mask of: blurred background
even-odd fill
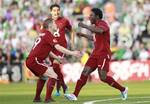
[[[78,28],[78,22],[81,21],[88,23],[87,17],[89,13],[89,9],[93,7],[97,7],[102,9],[104,13],[104,18],[108,23],[110,27],[111,42],[112,60],[110,67],[111,73],[116,80],[150,80],[150,0],[0,0],[0,83],[20,82],[25,81],[37,79],[25,66],[24,62],[33,44],[35,39],[38,35],[40,27],[42,23],[49,15],[49,6],[54,3],[58,3],[61,7],[61,11],[63,16],[69,19],[73,27],[74,31],[81,31],[85,33],[90,32],[83,29]],[[93,46],[92,43],[84,38],[80,38],[75,35],[75,49],[81,50],[84,53],[80,60],[73,57],[67,56],[67,62],[62,65],[62,70],[65,76],[65,81],[68,82],[72,81],[75,82],[79,77],[82,70],[83,66],[86,62],[91,52]],[[92,79],[98,79],[97,73],[93,73]],[[67,34],[68,42],[71,35]],[[70,46],[70,41],[68,43],[68,49]]]
[[[81,31],[85,33],[91,33],[84,29],[78,28],[78,22],[81,21],[89,25],[88,17],[90,8],[95,7],[101,8],[104,13],[104,18],[110,26],[112,60],[110,63],[110,70],[109,74],[116,80],[121,82],[124,85],[129,87],[129,99],[125,102],[119,99],[117,100],[112,100],[119,97],[118,91],[110,88],[105,84],[101,83],[97,84],[99,81],[99,77],[96,70],[89,76],[88,84],[82,91],[78,102],[70,102],[66,100],[63,96],[57,97],[53,96],[57,101],[55,104],[75,104],[75,103],[82,104],[87,101],[102,100],[104,104],[108,104],[112,103],[116,104],[120,104],[124,103],[129,104],[137,103],[142,104],[148,104],[150,97],[150,0],[0,0],[0,104],[33,104],[32,101],[35,93],[36,87],[36,82],[37,78],[28,70],[24,62],[35,40],[39,33],[42,22],[50,15],[49,10],[49,6],[54,3],[60,4],[61,8],[61,12],[62,16],[67,17],[72,25],[74,31]],[[93,47],[93,43],[84,38],[80,38],[75,35],[75,45],[74,49],[82,51],[83,55],[80,59],[68,56],[65,56],[66,58],[61,66],[62,71],[64,75],[64,81],[68,84],[70,92],[74,91],[75,83],[79,78],[83,68],[91,52]],[[66,37],[68,41],[68,47],[70,50],[70,34],[67,32]],[[41,97],[44,99],[45,93],[45,87]],[[111,98],[110,102],[105,99]]]

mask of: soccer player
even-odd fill
[[[71,33],[71,45],[73,49],[73,36],[72,27],[69,21],[70,20],[68,20],[60,15],[60,6],[58,4],[54,4],[50,6],[50,9],[51,17],[53,20],[54,25],[56,29],[55,36],[59,43],[61,45],[66,48],[67,48],[67,42],[65,34],[65,31],[67,31]],[[65,83],[63,78],[63,74],[61,72],[60,63],[56,60],[50,57],[50,59],[53,63],[52,64],[55,71],[58,75],[58,79],[56,85],[56,91],[57,91],[55,95],[58,96],[60,96],[60,92],[59,92],[61,85],[63,89],[64,94],[65,92],[66,94],[67,87]],[[64,55],[64,54],[56,50],[53,50],[53,53],[60,57],[63,57]]]
[[[94,41],[94,47],[93,51],[90,56],[83,70],[79,80],[78,79],[75,89],[76,90],[72,93],[74,94],[65,94],[65,97],[70,100],[77,100],[77,98],[82,87],[86,84],[88,77],[92,71],[93,72],[97,67],[98,69],[99,78],[100,78],[102,82],[106,83],[110,86],[114,88],[119,90],[121,93],[123,101],[127,99],[127,92],[128,88],[122,86],[118,83],[110,76],[107,75],[107,74],[109,70],[109,63],[111,59],[110,42],[110,38],[109,27],[105,21],[103,19],[102,21],[103,15],[103,14],[101,10],[97,8],[94,8],[90,10],[92,11],[92,12],[89,18],[92,25],[90,26],[84,24],[80,22],[79,25],[80,27],[85,28],[89,30],[94,33],[94,36],[81,33],[82,32],[77,33],[77,35],[82,36]]]
[[[56,30],[54,34],[55,38],[61,46],[65,47],[66,49],[67,45],[67,42],[65,36],[65,31],[68,30],[72,33],[72,27],[68,20],[65,18],[61,16],[60,15],[60,6],[56,4],[54,4],[50,6],[50,11],[51,17],[48,18],[51,18],[53,21],[53,26],[55,29]],[[64,94],[65,93],[67,89],[67,87],[64,81],[63,76],[61,72],[60,63],[55,59],[51,57],[50,56],[51,63],[52,61],[52,65],[54,69],[54,70],[58,76],[57,84],[57,88],[55,89],[57,89],[56,96],[58,96],[61,94],[59,93],[60,85],[61,85],[63,89]],[[36,94],[34,100],[34,102],[40,102],[40,98],[41,92],[43,88],[46,81],[46,79],[44,78],[39,78],[37,82]],[[47,83],[46,93],[47,97],[45,100],[47,102],[51,101],[49,99],[52,94],[52,90],[55,82],[54,83],[55,79],[54,81],[52,78],[48,80]],[[58,51],[55,49],[53,49],[53,53],[58,56],[63,57],[64,55],[63,53]],[[73,34],[71,34],[71,43],[72,41],[71,45],[73,48]]]
[[[55,72],[53,68],[48,66],[48,65],[44,63],[45,59],[49,56],[49,54],[54,48],[63,53],[75,56],[80,56],[80,52],[78,51],[72,51],[68,50],[60,45],[59,44],[58,42],[53,35],[54,33],[53,25],[52,22],[49,21],[48,26],[48,30],[44,30],[43,33],[41,33],[35,42],[32,48],[32,49],[29,54],[28,58],[26,60],[26,65],[36,76],[40,77],[40,79],[47,77],[49,77],[49,79],[56,80],[51,82],[52,83],[56,81],[58,75]],[[51,100],[51,96],[47,96],[46,94],[46,99]]]

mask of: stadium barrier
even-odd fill
[[[112,76],[115,80],[120,81],[125,81],[129,80],[133,81],[134,79],[134,81],[139,80],[137,81],[142,80],[150,80],[150,60],[144,61],[136,61],[129,60],[125,61],[114,61],[110,63],[110,72],[108,74]],[[62,65],[62,71],[64,74],[64,78],[66,83],[71,82],[76,82],[79,78],[84,66],[79,63],[75,63],[71,64],[70,63]],[[95,82],[98,82],[99,80],[99,76],[97,70],[95,70],[91,75],[91,80]]]
[[[107,74],[109,74],[116,80],[123,81],[132,80],[136,81],[136,80],[140,81],[138,80],[150,80],[150,60],[142,61],[135,61],[131,60],[128,60],[124,61],[116,61],[110,62],[110,72]],[[78,63],[69,63],[61,65],[62,73],[63,71],[65,81],[66,83],[73,82],[77,82],[77,80],[78,80],[83,69],[84,65],[80,64],[82,63],[76,62]],[[97,71],[98,70],[94,71],[91,75],[90,80],[91,78],[91,81],[97,82],[99,81],[99,77]],[[28,72],[29,75],[27,75],[28,79],[33,79],[34,75],[33,77],[31,73],[28,69],[29,74]]]
[[[129,80],[133,81],[146,80],[150,80],[150,60],[143,61],[139,61],[128,60],[124,61],[114,61],[110,63],[110,72],[107,74],[110,74],[115,80],[120,81],[125,81]],[[25,81],[29,80],[33,80],[38,79],[32,73],[25,65],[24,63],[23,65],[20,63],[16,63],[9,66],[8,66],[5,64],[0,64],[0,82],[6,82],[10,81],[15,82],[19,82],[25,79]],[[77,82],[83,69],[83,67],[85,66],[78,62],[74,63],[68,63],[61,65],[62,73],[63,71],[65,81],[66,83],[73,82]],[[99,77],[96,69],[91,75],[91,81],[97,82],[99,81]]]
[[[19,82],[23,80],[22,64],[23,63],[13,63],[8,65],[7,63],[0,63],[0,83],[4,83],[15,82]]]

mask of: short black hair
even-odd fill
[[[97,8],[93,8],[92,11],[93,12],[95,12],[93,13],[101,19],[103,18],[103,13],[101,9]]]
[[[57,4],[53,4],[50,6],[50,10],[51,10],[55,7],[58,7],[60,10],[60,6]]]

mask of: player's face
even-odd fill
[[[94,25],[96,17],[94,13],[92,11],[89,17],[89,19],[92,25],[93,23]]]
[[[56,7],[53,7],[51,11],[52,18],[55,20],[59,18],[60,16],[60,8]]]

